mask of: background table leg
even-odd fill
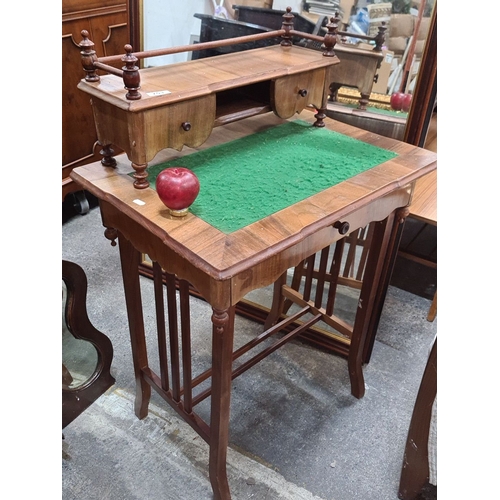
[[[362,368],[364,356],[364,348],[367,341],[370,321],[377,303],[379,285],[384,277],[385,261],[390,242],[395,215],[393,212],[389,217],[380,222],[376,222],[369,253],[359,300],[348,357],[348,367],[351,384],[351,394],[359,399],[364,396],[365,389],[364,378]]]

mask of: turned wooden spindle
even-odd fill
[[[374,47],[373,51],[377,52],[381,52],[385,41],[385,34],[387,29],[386,22],[382,20],[381,26],[378,27],[378,32],[374,39],[375,43],[375,47]]]
[[[112,148],[111,145],[104,145],[102,151],[101,149],[100,154],[104,157],[101,159],[101,163],[103,166],[110,167],[116,167],[116,159],[112,156],[114,156],[115,152]]]
[[[108,239],[113,247],[117,245],[116,239],[118,238],[118,233],[116,229],[114,228],[109,228],[109,227],[105,229],[104,235],[106,239]]]
[[[286,31],[282,36],[281,46],[292,46],[292,38],[289,31],[293,30],[293,20],[295,16],[291,12],[291,7],[287,7],[284,15],[282,16],[283,20],[282,25],[282,29]]]
[[[132,54],[132,46],[128,44],[124,46],[126,53],[121,60],[126,64],[122,68],[124,85],[127,90],[126,98],[129,100],[137,100],[141,99],[141,95],[138,91],[140,88],[140,77],[139,68],[136,64],[139,59]]]
[[[317,119],[316,120],[313,124],[313,126],[318,127],[320,128],[325,126],[324,120],[326,117],[326,109],[322,108],[323,109],[318,109],[316,114],[313,116]]]
[[[137,164],[132,162],[132,167],[134,168],[135,172],[133,176],[135,180],[133,184],[136,189],[144,189],[149,187],[149,181],[147,180],[148,174],[146,170],[148,164]]]
[[[324,37],[323,47],[323,56],[330,57],[335,57],[334,47],[337,41],[337,33],[338,25],[335,17],[331,17],[329,22],[326,26],[328,30]]]
[[[80,51],[82,63],[83,68],[85,72],[85,80],[89,82],[96,82],[100,80],[100,78],[97,74],[94,64],[97,60],[96,53],[94,49],[94,43],[88,38],[89,34],[87,30],[82,30],[81,35],[83,39],[78,46],[83,50]]]

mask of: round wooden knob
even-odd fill
[[[349,230],[350,229],[350,225],[348,221],[342,222],[338,221],[332,226],[337,229],[341,235],[345,235]]]
[[[181,125],[184,131],[189,131],[191,128],[191,124],[188,122],[183,122]]]
[[[298,92],[301,97],[306,97],[308,93],[307,89],[300,89],[302,90],[298,90],[300,91]]]

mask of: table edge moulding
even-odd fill
[[[226,471],[231,389],[232,380],[322,319],[343,326],[342,322],[286,284],[286,271],[343,240],[348,232],[375,223],[353,328],[344,328],[351,340],[347,364],[353,396],[363,398],[365,388],[362,367],[377,324],[377,312],[382,307],[391,267],[388,261],[398,243],[416,179],[436,168],[436,153],[331,120],[324,115],[329,84],[338,61],[333,51],[336,26],[331,23],[324,40],[325,54],[290,44],[292,17],[288,8],[282,30],[277,30],[283,44],[203,60],[186,62],[149,71],[135,69],[134,55],[127,46],[123,74],[97,77],[97,71],[108,67],[94,58],[88,38],[81,43],[86,76],[79,88],[91,94],[98,132],[104,153],[103,161],[75,168],[70,177],[98,198],[106,237],[115,245],[118,239],[136,382],[135,414],[141,419],[147,416],[152,387],[209,444],[209,475],[216,500],[229,500],[231,496]],[[172,217],[149,182],[146,167],[189,156],[194,150],[202,152],[245,136],[300,122],[309,131],[341,135],[361,146],[387,151],[389,159],[240,228],[226,234],[190,211],[185,217]],[[237,110],[229,120],[221,120],[214,129],[214,104],[200,122],[211,121],[192,144],[177,140],[186,130],[182,126],[187,116],[177,106],[235,89],[240,85],[257,94],[268,88],[269,105],[240,115]],[[274,285],[272,304],[263,332],[246,345],[233,352],[235,306],[249,291]],[[191,285],[212,307],[212,367],[193,378],[189,304]],[[139,268],[145,253],[153,260],[152,268],[160,352],[158,375],[148,362]],[[220,86],[212,79],[204,90],[186,91],[184,102],[169,94],[144,96],[163,87],[148,89],[150,75],[168,79],[171,70],[180,81],[193,79],[200,68],[209,73],[213,68],[223,68]],[[195,405],[211,396],[210,423],[204,421],[194,410]],[[280,338],[244,362],[238,358],[274,335]],[[283,336],[275,335],[297,318],[311,312],[312,318]],[[286,300],[295,301],[302,309],[290,317],[282,317]],[[266,61],[266,69],[252,76],[248,70],[256,59]],[[304,96],[317,96],[309,103],[300,93],[303,74],[310,86]],[[199,391],[199,383],[211,378],[210,388]],[[224,72],[240,74],[246,72],[241,79],[223,76]],[[305,71],[301,64],[302,58],[314,62]],[[112,145],[126,152],[113,157]],[[284,101],[286,113],[277,112]],[[166,312],[162,287],[166,287]],[[172,116],[178,121],[170,129]],[[168,80],[172,88],[180,83]],[[238,109],[238,93],[233,108]],[[291,156],[285,166],[294,164]],[[290,77],[290,84],[279,82]],[[126,89],[119,81],[123,75]]]

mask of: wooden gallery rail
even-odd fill
[[[317,63],[309,68],[326,67],[339,62],[333,49],[337,41],[337,24],[330,22],[327,26],[327,33],[322,37],[294,30],[292,9],[288,7],[283,17],[282,29],[265,33],[233,38],[217,41],[133,53],[132,45],[125,45],[125,56],[109,56],[98,58],[94,49],[94,45],[85,29],[81,32],[83,39],[80,43],[82,64],[85,74],[85,85],[79,84],[79,88],[93,95],[93,108],[99,143],[102,147],[102,165],[109,167],[115,166],[113,144],[123,149],[127,154],[136,172],[134,185],[138,190],[149,186],[146,169],[148,162],[161,150],[167,147],[181,149],[183,145],[195,147],[206,141],[213,127],[256,114],[264,112],[273,111],[282,117],[290,112],[281,112],[270,105],[227,116],[210,123],[204,118],[203,126],[194,131],[191,121],[184,121],[181,125],[184,132],[189,132],[191,137],[183,143],[182,133],[175,124],[175,130],[170,130],[167,137],[156,138],[154,144],[139,144],[130,137],[130,128],[136,133],[143,123],[152,119],[150,115],[159,113],[152,108],[164,107],[163,113],[173,114],[172,104],[181,100],[188,100],[194,105],[193,97],[205,98],[202,106],[213,106],[208,101],[208,95],[222,92],[260,80],[247,74],[221,81],[207,81],[206,89],[194,88],[191,93],[185,89],[174,97],[172,92],[165,90],[147,93],[152,99],[145,99],[144,94],[140,92],[142,80],[150,69],[141,70],[137,64],[140,59],[256,41],[267,38],[281,37],[281,48],[292,47],[292,37],[297,36],[323,43],[323,56],[333,59],[331,63]],[[97,74],[98,69],[121,78],[126,92],[124,100],[121,95],[122,87],[116,86],[116,81],[107,81],[114,88],[105,90],[106,98],[103,99],[103,92],[96,85],[103,79]],[[314,104],[318,110],[315,126],[322,127],[327,105],[326,93],[321,88],[321,97],[316,91]],[[128,130],[110,131],[109,120],[116,122],[117,108],[123,110]],[[309,104],[308,88],[301,88],[298,93],[303,100],[302,107]],[[160,84],[160,80],[164,81],[169,70],[165,70],[152,84]],[[107,64],[120,61],[125,63],[121,70]],[[282,76],[286,76],[290,69],[285,65],[281,65]],[[299,70],[305,72],[309,62],[304,60],[303,64]],[[267,77],[259,78],[276,79],[278,73],[270,73]],[[146,102],[134,106],[128,103],[142,101]],[[295,106],[291,114],[302,110]],[[118,102],[113,97],[118,97],[122,102]]]
[[[117,55],[98,58],[94,49],[94,44],[88,37],[89,33],[85,30],[81,32],[83,39],[79,45],[81,49],[83,67],[86,73],[85,80],[89,82],[96,82],[100,80],[96,70],[100,69],[108,73],[122,77],[127,91],[126,98],[130,100],[141,99],[140,89],[140,68],[135,64],[141,59],[216,48],[278,37],[282,37],[281,46],[292,46],[291,36],[298,36],[312,41],[321,43],[324,49],[323,56],[335,56],[334,47],[337,41],[338,17],[332,17],[330,22],[326,25],[327,31],[324,37],[299,31],[293,29],[293,15],[289,6],[283,16],[282,29],[259,34],[230,38],[223,40],[138,52],[133,53],[131,44],[125,45],[126,54],[122,56]],[[123,61],[125,65],[121,71],[107,63]]]

